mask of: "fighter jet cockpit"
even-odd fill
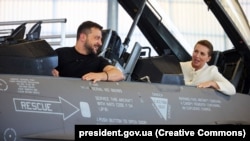
[[[249,108],[250,96],[250,29],[248,20],[238,1],[220,0],[203,0],[205,8],[218,22],[228,38],[222,41],[229,42],[232,47],[224,50],[217,50],[213,52],[211,61],[207,64],[217,66],[219,71],[235,86],[237,92],[233,95],[226,95],[212,88],[198,88],[194,86],[185,86],[180,61],[187,61],[192,58],[190,52],[194,47],[186,41],[191,39],[185,37],[168,17],[157,0],[117,0],[117,3],[133,21],[126,33],[126,38],[122,39],[119,30],[105,28],[102,32],[102,46],[98,51],[98,55],[103,57],[122,71],[125,77],[125,81],[113,82],[102,81],[95,83],[75,78],[53,77],[50,71],[58,65],[58,57],[52,43],[41,34],[47,21],[54,22],[58,20],[36,20],[21,22],[8,35],[0,36],[0,140],[23,141],[62,140],[75,140],[75,125],[250,125],[250,112]],[[142,41],[136,41],[129,45],[134,36],[135,27],[139,29],[150,45],[146,46]],[[54,35],[50,38],[71,38],[75,41],[75,35],[63,33],[58,36]],[[32,24],[29,31],[25,32],[27,24]],[[62,19],[62,23],[64,29],[67,19]],[[0,21],[0,25],[6,23]],[[128,47],[132,48],[129,52]]]

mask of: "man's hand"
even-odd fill
[[[82,76],[82,80],[94,81],[92,82],[95,83],[98,81],[106,81],[107,80],[107,76],[105,72],[96,73],[92,72],[91,72],[89,73],[88,73]]]
[[[56,77],[59,77],[59,71],[58,71],[55,69],[52,70],[52,75]]]

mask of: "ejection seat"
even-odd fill
[[[140,56],[141,51],[141,47],[139,43],[137,42],[135,43],[131,52],[129,54],[126,49],[122,43],[120,38],[118,34],[114,31],[110,29],[107,29],[102,31],[102,41],[103,45],[102,46],[99,50],[99,56],[102,56],[110,61],[110,63],[117,67],[118,68],[122,71],[125,77],[125,81],[130,81],[131,75],[135,66],[136,63]]]
[[[26,23],[24,23],[20,25],[8,36],[4,36],[0,37],[0,45],[3,44],[9,44],[17,42],[18,40],[22,40],[24,37],[25,32],[26,28]]]
[[[240,81],[241,74],[243,73],[244,64],[243,61],[244,61],[242,57],[235,49],[230,49],[232,50],[223,51],[225,52],[215,51],[213,52],[211,60],[207,63],[210,65],[215,65],[217,66],[219,71],[221,72],[223,76],[229,80],[238,90],[236,91],[241,91],[240,88],[238,88]]]
[[[222,53],[219,51],[213,51],[211,58],[211,59],[208,63],[208,65],[217,65],[219,58],[220,57]]]
[[[102,45],[99,49],[98,52],[98,56],[100,56],[105,57],[105,53],[107,50],[108,45],[110,41],[112,33],[112,30],[110,29],[104,29],[106,30],[102,30]]]
[[[238,87],[240,82],[243,71],[244,65],[244,59],[240,53],[238,53],[238,51],[234,49],[229,50],[225,51],[223,53],[224,60],[223,63],[223,69],[221,69],[222,74],[235,86],[237,91],[240,92],[241,90],[242,89]]]
[[[41,27],[42,21],[39,21],[35,24],[34,24],[26,35],[26,40],[28,41],[39,40],[40,39]]]

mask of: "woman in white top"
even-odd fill
[[[210,66],[206,63],[210,61],[213,50],[213,46],[212,45],[209,41],[205,40],[199,40],[195,45],[194,50],[192,56],[192,60],[187,62],[182,62],[180,63],[184,77],[185,85],[196,86],[199,88],[208,88],[210,87],[215,89],[223,93],[228,95],[232,95],[236,94],[236,90],[233,84],[229,81],[219,72],[217,67],[213,65]]]

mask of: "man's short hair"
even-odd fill
[[[91,31],[89,30],[94,27],[95,28],[97,28],[101,30],[103,29],[103,27],[97,23],[90,21],[86,21],[84,22],[78,27],[77,32],[77,41],[79,38],[81,33],[83,33],[87,34]]]

